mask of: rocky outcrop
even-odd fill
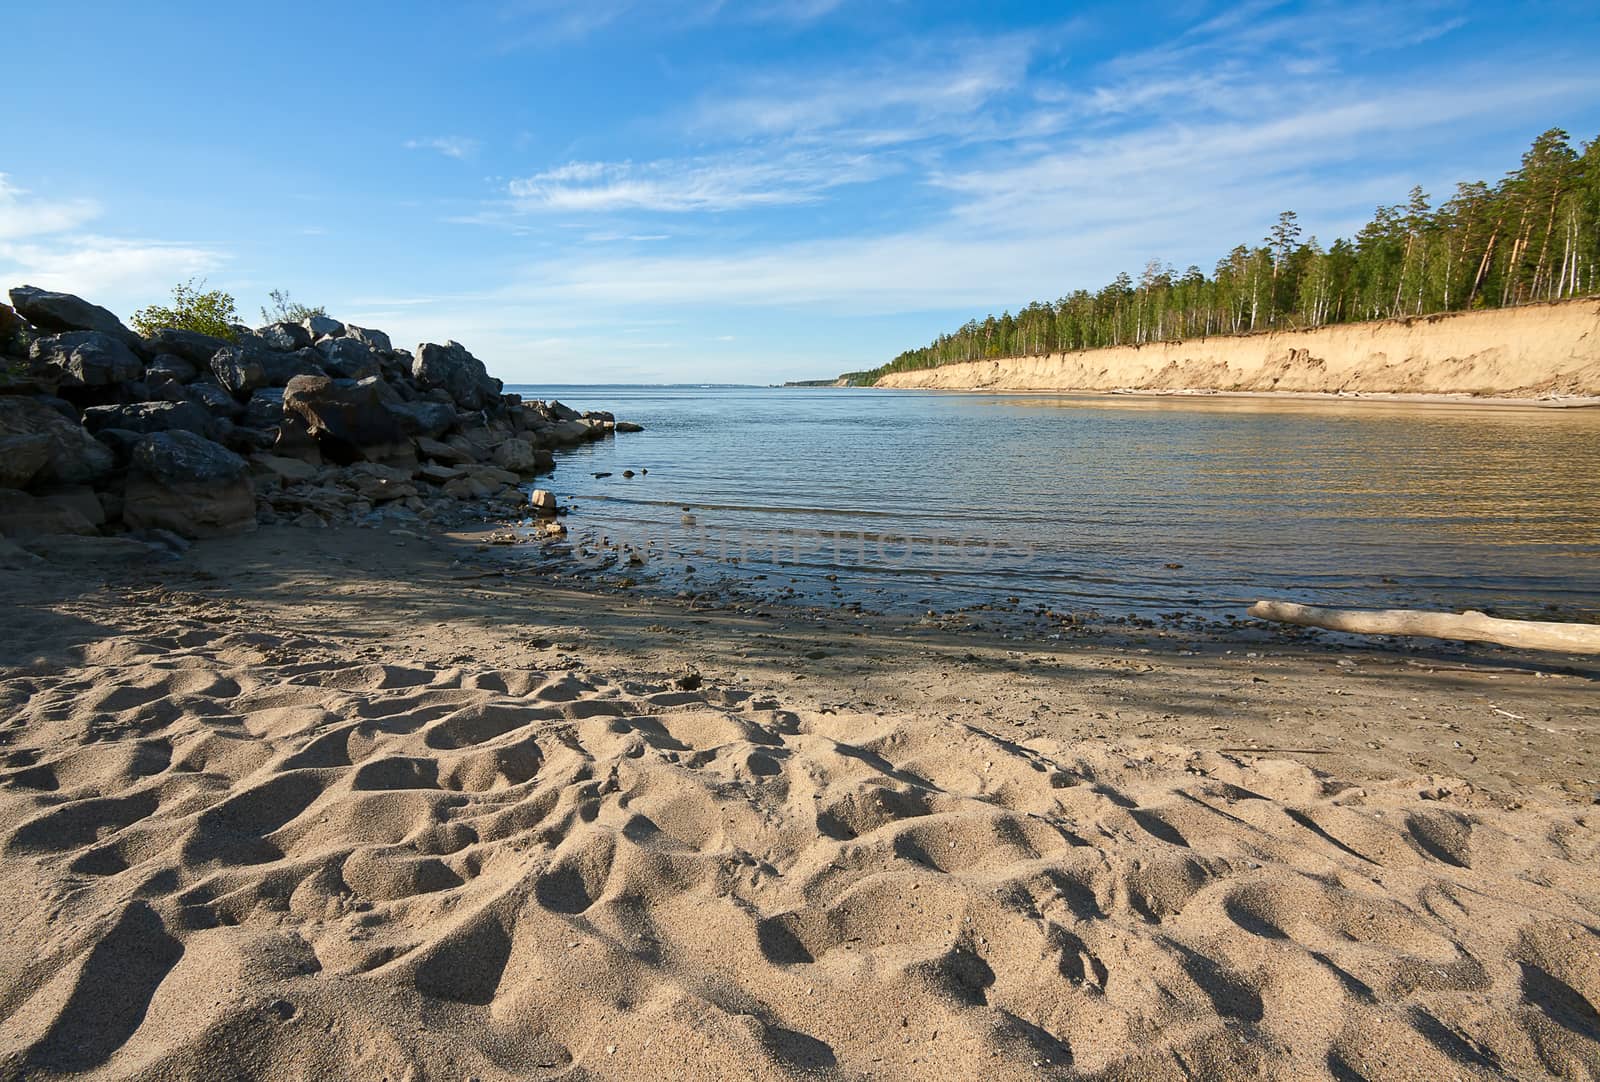
[[[33,342],[29,355],[35,372],[53,378],[58,385],[70,387],[101,387],[139,379],[143,372],[143,363],[124,342],[115,336],[98,331],[73,331],[40,338]]]
[[[347,325],[345,331],[346,336],[362,343],[375,352],[381,354],[388,354],[394,351],[389,337],[386,333],[376,330]]]
[[[322,356],[311,348],[300,348],[291,352],[265,351],[256,353],[253,359],[262,366],[265,381],[263,385],[269,388],[285,388],[289,381],[298,376],[323,376],[331,374],[323,367]]]
[[[209,366],[218,383],[237,399],[247,400],[256,389],[268,385],[265,367],[250,353],[236,346],[225,346],[217,351],[210,359]]]
[[[459,343],[423,344],[414,352],[394,348],[388,334],[323,317],[231,330],[232,341],[171,327],[142,340],[106,310],[70,295],[22,287],[11,294],[18,311],[0,305],[0,514],[29,551],[97,558],[169,551],[183,541],[252,529],[258,522],[306,525],[457,522],[484,515],[529,514],[522,480],[555,467],[555,450],[630,429],[607,413],[580,413],[556,402],[525,402],[489,375],[484,365]]]
[[[46,436],[35,433],[0,436],[0,488],[19,489],[30,483],[50,459],[50,443]]]
[[[395,392],[380,378],[373,376],[358,380],[335,380],[325,376],[297,376],[288,383],[283,396],[283,410],[298,416],[326,459],[343,464],[359,461],[380,461],[396,457],[409,447],[409,439],[398,417],[388,407],[401,404]]]
[[[138,335],[125,326],[112,312],[75,296],[24,285],[10,290],[9,294],[15,313],[34,327],[49,332],[89,331],[103,333],[131,345],[139,343]]]
[[[93,534],[97,532],[95,524],[77,509],[62,502],[34,496],[22,491],[0,488],[0,536],[14,539],[56,534]]]
[[[0,396],[0,445],[45,449],[43,461],[18,485],[74,485],[98,482],[112,472],[115,462],[112,451],[93,437],[80,423],[74,423],[42,397]]]
[[[380,375],[382,370],[378,356],[366,343],[354,338],[342,337],[323,338],[316,345],[316,351],[322,356],[322,365],[329,374],[339,378],[359,380]]]
[[[13,308],[6,304],[0,303],[0,349],[12,342],[22,328],[22,321]]]
[[[345,325],[339,321],[323,316],[314,315],[307,318],[303,324],[314,341],[323,337],[339,336],[345,334]]]
[[[107,429],[117,429],[144,434],[168,431],[186,431],[209,437],[216,435],[220,427],[219,420],[203,407],[191,401],[151,401],[121,405],[92,406],[83,411],[83,424],[90,432],[98,433]]]
[[[444,345],[426,344],[419,347],[411,373],[424,389],[443,389],[464,410],[481,410],[500,396],[503,386],[500,381],[489,376],[483,364],[458,343],[451,341]]]
[[[260,336],[267,348],[283,352],[292,352],[311,347],[313,340],[310,331],[301,324],[288,322],[276,322],[258,329],[256,333]]]
[[[218,351],[233,344],[220,338],[182,329],[168,328],[161,330],[144,344],[150,352],[172,354],[199,368],[205,368]]]
[[[123,498],[123,520],[131,527],[169,530],[187,539],[226,535],[253,529],[256,524],[255,494],[245,459],[224,447],[193,432],[171,431],[144,436],[133,448],[132,463]]]

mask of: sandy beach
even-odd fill
[[[1510,309],[1453,313],[1251,334],[1108,347],[1067,353],[974,360],[883,374],[876,386],[956,390],[1033,391],[1132,391],[1146,393],[1231,392],[1374,398],[1414,402],[1472,398],[1508,400],[1509,404],[1544,401],[1583,404],[1600,394],[1600,363],[1595,355],[1600,336],[1600,302],[1586,298]]]
[[[1592,1078],[1600,1068],[1600,748],[1595,666],[1488,650],[1353,648],[1263,632],[1215,638],[1159,630],[1046,638],[986,625],[658,597],[539,570],[470,534],[276,528],[198,544],[183,559],[124,567],[13,561],[0,654],[0,716],[4,730],[0,1078],[570,1078]]]

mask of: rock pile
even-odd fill
[[[553,450],[637,428],[604,412],[579,413],[557,402],[522,401],[457,342],[421,344],[415,352],[394,348],[387,334],[322,317],[233,330],[231,341],[170,327],[143,339],[109,311],[74,296],[25,286],[10,290],[11,306],[0,304],[0,545],[56,552],[62,535],[105,539],[104,550],[126,552],[129,537],[181,549],[188,539],[252,530],[258,522],[315,526],[464,520],[526,507],[522,479],[554,468]],[[94,543],[73,542],[72,552],[92,550]]]

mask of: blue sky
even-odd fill
[[[81,293],[125,315],[194,274],[232,292],[251,321],[273,287],[407,342],[456,337],[510,382],[777,381],[875,365],[971,317],[1103,282],[1152,258],[1208,268],[1234,243],[1259,240],[1278,211],[1290,207],[1323,239],[1355,230],[1378,202],[1399,202],[1414,182],[1442,201],[1458,179],[1497,179],[1544,127],[1565,126],[1577,141],[1600,136],[1600,4],[1557,1],[1525,4],[1413,3],[959,3],[850,0],[490,0],[480,3],[76,4],[7,4],[5,64],[0,65],[0,285],[28,282]]]

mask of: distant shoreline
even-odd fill
[[[1145,389],[1081,390],[1002,388],[950,388],[896,387],[877,385],[868,390],[916,390],[955,394],[982,394],[998,396],[1037,395],[1105,398],[1285,401],[1383,406],[1466,407],[1498,409],[1587,409],[1600,407],[1600,395],[1541,398],[1525,397],[1476,396],[1462,393],[1430,393],[1267,391],[1233,391],[1194,389]]]
[[[1287,396],[1298,395],[1343,400],[1371,400],[1375,397],[1414,402],[1444,399],[1458,404],[1589,405],[1600,399],[1600,297],[1574,301],[1241,336],[1223,336],[1022,357],[986,359],[887,373],[873,385],[879,387],[987,391]]]

